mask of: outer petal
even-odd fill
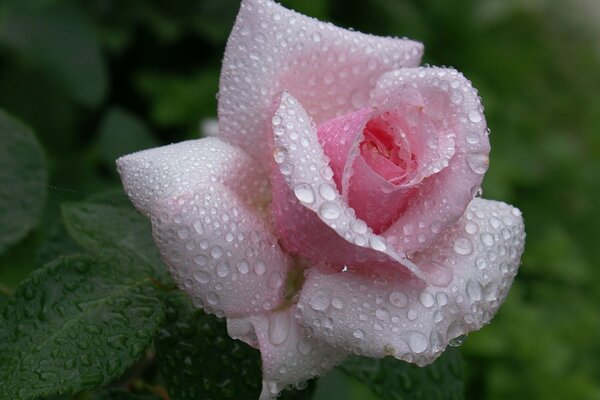
[[[314,337],[334,345],[372,357],[383,357],[388,355],[421,365],[429,364],[438,357],[451,339],[477,329],[489,322],[506,296],[519,265],[524,243],[524,227],[520,212],[507,204],[475,198],[458,222],[445,232],[436,245],[417,255],[416,260],[421,267],[446,268],[453,272],[452,282],[446,287],[424,286],[421,282],[399,279],[393,270],[380,270],[367,274],[345,272],[327,275],[314,270],[305,283],[298,306],[301,313],[302,324],[308,327],[321,327],[327,320],[332,323],[331,329],[313,329]]]
[[[423,278],[424,274],[409,260],[392,249],[381,236],[375,235],[365,223],[355,217],[352,209],[347,206],[336,189],[332,171],[318,141],[316,129],[298,101],[285,92],[274,118],[274,138],[275,143],[274,158],[276,165],[272,174],[273,199],[272,204],[274,217],[280,238],[288,250],[295,252],[316,262],[324,261],[339,265],[352,265],[377,264],[399,269]]]
[[[261,352],[263,373],[263,388],[260,399],[267,400],[274,398],[289,385],[298,384],[329,370],[346,358],[349,353],[335,348],[326,343],[312,337],[298,322],[294,315],[297,307],[293,306],[286,310],[253,316],[242,320],[228,320],[228,331],[231,337],[247,342],[251,338],[251,344],[257,344]]]
[[[273,99],[284,90],[290,92],[306,106],[309,114],[318,123],[366,105],[371,90],[380,75],[396,68],[419,65],[424,46],[419,43],[404,39],[378,37],[342,29],[290,11],[269,0],[244,0],[227,44],[221,75],[219,99],[219,129],[221,137],[225,140],[239,145],[260,160],[267,160],[270,152],[268,137],[273,109]]]
[[[149,216],[152,222],[154,238],[163,258],[179,286],[189,294],[196,305],[220,316],[240,316],[268,311],[276,307],[283,301],[283,288],[290,260],[280,248],[264,216],[255,206],[266,180],[251,158],[241,150],[216,139],[211,138],[183,143],[145,151],[127,156],[117,161],[127,193],[139,210]]]
[[[385,108],[399,98],[414,101],[413,105],[432,118],[439,119],[448,130],[454,131],[455,143],[455,152],[447,167],[423,181],[417,193],[411,197],[406,207],[406,211],[382,234],[398,250],[409,252],[421,250],[431,245],[442,231],[453,224],[463,213],[467,205],[479,189],[488,165],[489,144],[487,128],[480,99],[469,81],[456,70],[440,68],[414,68],[394,71],[382,76],[372,94],[372,105]]]

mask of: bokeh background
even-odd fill
[[[491,325],[469,336],[460,350],[466,359],[467,399],[600,399],[600,214],[596,211],[600,202],[600,0],[375,0],[355,2],[344,0],[286,0],[281,3],[301,12],[338,25],[380,35],[406,36],[425,43],[425,64],[452,66],[463,72],[480,91],[491,133],[491,166],[484,183],[483,196],[512,203],[523,211],[528,236],[522,267],[507,300]],[[21,280],[56,254],[70,246],[60,219],[59,205],[119,186],[114,164],[115,157],[139,149],[199,137],[202,119],[215,117],[221,56],[239,4],[238,0],[3,0],[0,4],[0,107],[32,127],[42,145],[50,171],[44,212],[36,229],[0,256],[0,294],[10,295]],[[368,388],[336,371],[319,380],[315,399],[373,399]],[[115,201],[122,201],[122,195],[115,192]]]

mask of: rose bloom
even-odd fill
[[[419,67],[423,45],[403,38],[383,38],[350,31],[297,14],[267,0],[244,0],[227,44],[220,81],[218,136],[185,142],[128,155],[117,162],[126,192],[137,209],[152,220],[154,239],[177,284],[205,311],[227,319],[229,335],[261,350],[263,369],[262,399],[271,399],[287,386],[321,374],[352,354],[381,358],[389,355],[421,366],[433,362],[453,339],[479,328],[490,321],[507,294],[519,265],[525,238],[521,212],[506,204],[476,197],[488,165],[490,147],[482,105],[475,89],[461,73],[449,68]]]

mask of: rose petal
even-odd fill
[[[272,177],[272,207],[278,234],[287,250],[299,254],[316,262],[328,262],[338,265],[387,265],[424,278],[424,274],[409,260],[392,249],[381,236],[375,235],[365,223],[355,217],[352,209],[347,206],[336,189],[332,171],[318,141],[316,129],[299,102],[288,93],[284,93],[275,117],[282,121],[274,125],[274,138],[275,146],[274,155],[275,165]]]
[[[388,226],[405,208],[409,198],[415,192],[414,188],[394,185],[372,169],[361,156],[359,147],[364,137],[363,132],[367,123],[372,117],[381,112],[368,109],[363,109],[325,122],[318,127],[318,135],[324,151],[329,158],[331,166],[338,189],[343,193],[345,198],[358,217],[365,221],[370,228],[379,233],[383,228]]]
[[[462,214],[465,208],[480,187],[483,177],[488,165],[489,143],[486,124],[481,103],[476,91],[465,77],[455,70],[440,68],[414,68],[394,71],[382,76],[372,94],[372,104],[377,107],[387,107],[400,99],[412,100],[422,113],[432,119],[436,119],[454,135],[455,149],[454,154],[447,167],[423,180],[417,193],[410,198],[405,211],[399,217],[382,235],[399,251],[412,252],[426,248],[431,245],[442,231],[453,224]],[[434,169],[441,169],[441,164]]]
[[[414,281],[407,281],[392,269],[382,269],[360,273],[352,271],[324,275],[316,269],[312,271],[304,285],[298,307],[302,324],[313,329],[314,337],[336,346],[370,357],[383,357],[388,355],[421,365],[430,363],[441,354],[451,339],[477,329],[489,322],[506,296],[519,266],[524,244],[524,228],[521,214],[517,209],[503,203],[475,198],[469,205],[464,215],[440,237],[434,246],[416,255],[414,260],[424,269],[448,271],[451,281],[446,287]],[[331,329],[316,329],[331,320]]]
[[[260,400],[269,400],[275,398],[286,386],[298,384],[314,377],[332,368],[346,358],[348,353],[332,347],[325,342],[314,339],[298,322],[294,315],[297,307],[293,306],[286,310],[248,317],[242,320],[228,320],[228,333],[234,338],[246,341],[249,337],[256,341],[261,352],[263,375],[263,387]],[[252,329],[248,328],[251,323]]]
[[[117,160],[117,167],[127,194],[134,205],[141,213],[149,217],[152,212],[152,207],[155,202],[175,197],[179,195],[195,193],[198,184],[221,183],[234,191],[241,201],[250,205],[263,205],[268,199],[268,179],[259,165],[240,148],[230,145],[217,138],[206,138],[204,139],[188,141],[143,151],[127,155]]]
[[[119,166],[127,192],[136,206],[151,218],[155,241],[178,286],[190,295],[196,306],[204,308],[206,312],[235,317],[268,311],[280,305],[283,300],[283,286],[291,259],[280,249],[265,217],[254,205],[260,198],[266,179],[252,160],[241,150],[216,139],[204,139],[140,152],[120,159]]]
[[[270,0],[244,0],[228,41],[221,74],[218,110],[220,135],[224,140],[237,144],[261,160],[267,160],[271,151],[268,138],[273,108],[273,99],[284,90],[290,92],[302,102],[317,123],[357,109],[367,104],[370,92],[380,75],[396,68],[419,65],[424,47],[419,43],[405,39],[379,37],[342,29],[286,9]]]

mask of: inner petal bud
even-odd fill
[[[404,183],[412,177],[417,167],[417,156],[405,132],[400,125],[394,121],[394,116],[388,111],[368,121],[363,132],[364,138],[360,145],[361,156],[370,168],[384,178],[390,183],[396,185]]]

